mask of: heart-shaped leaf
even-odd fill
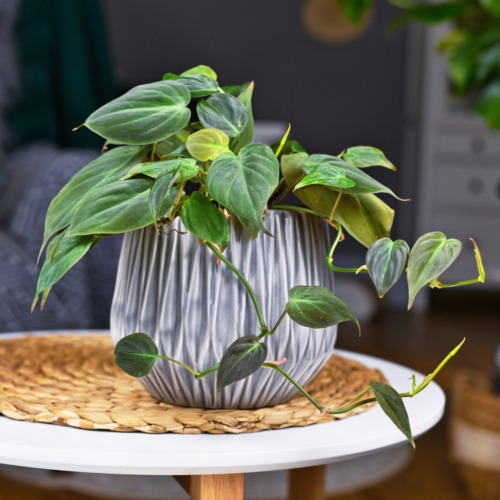
[[[197,160],[204,161],[213,160],[222,154],[228,151],[229,137],[222,131],[215,129],[203,129],[189,136],[186,142],[186,147],[189,153],[193,155]]]
[[[184,203],[181,213],[181,218],[186,229],[199,238],[210,242],[220,246],[223,252],[229,242],[229,228],[226,216],[219,210],[204,196],[197,191],[192,193],[191,198]]]
[[[357,323],[359,329],[359,324],[349,307],[325,287],[317,286],[295,286],[289,292],[291,300],[286,305],[286,310],[291,319],[300,325],[312,328],[324,328],[335,325],[341,322],[351,320]]]
[[[384,412],[393,422],[398,428],[408,439],[415,449],[415,444],[413,439],[408,415],[401,396],[390,386],[382,382],[376,381],[372,381],[370,386],[380,406]]]
[[[323,185],[332,188],[348,188],[353,187],[356,183],[352,180],[345,177],[345,172],[342,168],[334,166],[330,164],[324,164],[312,168],[304,166],[304,171],[308,172],[306,176],[297,185],[294,189],[294,191],[309,185]]]
[[[217,80],[217,74],[209,67],[205,65],[199,65],[186,71],[180,74],[182,75],[179,76],[192,75],[197,74],[206,76],[213,79],[213,80]]]
[[[180,83],[186,86],[191,94],[191,97],[195,98],[197,97],[201,97],[212,94],[219,91],[219,87],[217,82],[213,78],[200,74],[189,74],[179,76],[179,78],[175,80],[175,83]]]
[[[86,120],[85,125],[91,130],[105,138],[127,144],[138,145],[158,142],[180,131],[188,123],[191,113],[187,106],[191,97],[188,87],[179,82],[165,81],[137,86],[122,96],[110,102],[97,110]]]
[[[170,154],[174,151],[181,146],[185,144],[187,138],[190,134],[190,132],[186,130],[181,130],[176,134],[161,141],[156,145],[155,154],[160,157],[163,157]]]
[[[342,156],[344,160],[358,168],[364,168],[374,166],[382,166],[396,171],[396,167],[387,159],[382,151],[376,148],[367,146],[358,146],[349,148],[346,151]]]
[[[243,379],[251,375],[261,367],[265,360],[267,353],[267,345],[259,342],[259,338],[255,335],[249,334],[237,340],[231,344],[225,352],[220,362],[217,372],[217,394],[219,395],[223,388],[233,383]]]
[[[123,338],[115,345],[115,361],[118,367],[126,373],[134,377],[142,377],[148,375],[153,367],[158,356],[158,348],[152,339],[144,333],[134,333]]]
[[[88,193],[81,202],[68,230],[68,235],[101,234],[117,234],[134,230],[151,224],[151,214],[149,210],[149,194],[155,180],[150,178],[142,177],[136,177],[125,181],[119,181],[97,186]],[[173,186],[164,199],[160,209],[160,213],[166,213],[172,206],[178,194],[178,186]]]
[[[55,283],[72,267],[87,253],[93,243],[94,235],[85,235],[87,236],[66,237],[61,239],[57,244],[57,250],[52,261],[53,247],[55,251],[55,246],[49,245],[51,251],[47,256],[42,268],[38,279],[36,292],[34,300],[32,304],[32,311],[34,310],[40,293],[49,288]]]
[[[254,237],[257,237],[259,228],[269,235],[262,222],[263,212],[268,200],[278,183],[279,177],[279,164],[270,147],[262,144],[250,144],[242,148],[238,156],[229,152],[218,157],[212,164],[207,175],[207,189],[211,196],[222,205],[238,216],[241,221]]]
[[[366,256],[366,263],[368,271],[380,297],[383,297],[388,290],[397,282],[404,272],[407,264],[410,249],[406,242],[402,240],[397,240],[393,242],[388,238],[382,238],[371,245]]]
[[[135,166],[123,177],[119,180],[126,180],[136,175],[141,174],[157,179],[161,175],[166,172],[177,170],[180,166],[184,182],[194,177],[199,173],[200,169],[195,159],[176,159],[174,160],[170,160],[140,163]],[[176,181],[180,181],[180,177]]]
[[[236,137],[243,132],[249,117],[247,110],[243,103],[235,97],[228,94],[214,94],[207,100],[200,101],[197,106],[198,117],[203,126],[207,129],[218,129],[224,132],[230,137]]]
[[[362,195],[352,195],[343,193],[335,212],[333,219],[341,223],[350,234],[366,247],[370,246],[381,237],[389,237],[394,215],[394,211],[376,196],[372,194]],[[312,185],[299,189],[294,193],[307,205],[322,217],[329,218],[338,197],[338,192],[320,185]],[[300,153],[291,155],[283,155],[281,162],[281,168],[286,181],[289,186],[295,184],[304,174],[303,168],[308,154]]]
[[[443,233],[439,232],[431,232],[420,237],[412,248],[408,262],[407,274],[409,290],[409,302],[408,309],[410,309],[416,295],[420,289],[433,280],[439,277],[454,261],[458,256],[462,247],[461,241],[454,239],[447,239]]]
[[[180,173],[180,166],[178,166],[176,170],[168,170],[162,173],[155,181],[151,189],[149,197],[149,209],[156,229],[158,232],[157,220],[166,213],[165,209],[164,201],[167,196],[168,202],[173,201],[168,210],[171,208],[176,199],[168,195]]]
[[[143,160],[149,149],[132,146],[125,146],[116,148],[107,152],[86,166],[76,174],[69,181],[52,201],[48,209],[45,225],[44,241],[40,250],[40,254],[52,235],[69,225],[82,198],[93,188],[106,179],[121,172],[125,173],[132,167]]]
[[[343,169],[347,178],[352,180],[355,182],[355,186],[343,190],[344,192],[350,194],[361,194],[384,193],[390,194],[398,199],[394,192],[359,169],[347,162],[337,157],[319,154],[315,154],[307,157],[304,167],[304,171],[308,168],[329,165]],[[341,188],[331,188],[338,190]]]

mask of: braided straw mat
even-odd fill
[[[206,432],[214,434],[231,433],[249,433],[265,430],[332,422],[332,416],[322,417],[319,411],[300,394],[288,403],[266,408],[250,410],[218,409],[214,410],[176,406],[153,398],[142,386],[140,382],[124,373],[115,365],[112,341],[105,335],[62,335],[28,336],[12,339],[0,340],[0,413],[12,419],[63,425],[92,430],[105,430],[131,432],[200,434]],[[368,368],[357,362],[334,355],[307,388],[309,393],[325,407],[334,408],[350,401],[366,388],[372,380],[386,381],[378,370]],[[374,403],[357,408],[336,418],[345,418],[369,409]]]

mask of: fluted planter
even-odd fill
[[[258,334],[260,325],[250,296],[240,280],[224,263],[217,264],[215,255],[193,235],[185,230],[179,217],[168,229],[186,233],[157,236],[153,225],[126,234],[123,242],[111,315],[111,334],[115,344],[123,337],[138,331],[150,335],[159,348],[160,354],[178,359],[200,371],[217,363],[232,342],[246,334]],[[261,234],[254,240],[234,216],[229,218],[230,242],[224,254],[245,276],[254,290],[259,301],[268,327],[272,328],[282,313],[289,298],[288,291],[295,285],[322,285],[333,291],[333,273],[327,268],[326,261],[329,245],[327,224],[316,217],[292,211],[268,211],[264,225],[277,239]],[[295,388],[276,371],[262,368],[250,377],[226,387],[216,400],[216,372],[198,381],[184,368],[164,360],[158,360],[149,375],[140,379],[147,390],[155,397],[179,405],[209,408],[251,408],[268,406],[286,402],[296,393]],[[287,358],[284,368],[303,386],[309,382],[331,356],[336,338],[336,327],[316,330],[297,325],[286,316],[276,333],[262,340],[268,345],[268,360]]]

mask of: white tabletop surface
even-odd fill
[[[106,431],[91,431],[49,424],[16,421],[0,416],[0,463],[45,469],[114,474],[168,475],[215,474],[266,471],[304,467],[342,461],[404,443],[406,439],[378,406],[358,415],[324,424],[247,434],[198,435],[125,433]],[[434,381],[425,390],[414,398],[405,400],[414,437],[418,437],[436,424],[444,414],[445,394]],[[403,366],[369,356],[336,349],[336,353],[382,371],[393,387],[400,392],[407,392],[411,387],[410,375],[415,372],[418,384],[424,376]]]

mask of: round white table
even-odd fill
[[[0,417],[0,463],[34,468],[93,473],[176,476],[181,485],[190,491],[193,499],[237,500],[243,497],[243,473],[304,468],[296,473],[295,493],[299,492],[301,483],[313,484],[321,469],[315,466],[352,459],[400,445],[407,440],[403,435],[377,406],[359,415],[325,424],[248,434],[196,435],[125,433],[102,431],[90,431],[48,424],[22,422]],[[434,381],[425,390],[414,398],[405,401],[414,437],[418,437],[436,424],[444,414],[445,394]],[[405,367],[376,358],[338,349],[336,353],[382,371],[393,387],[400,392],[408,391],[411,386],[410,376],[415,372],[418,383],[424,376]],[[321,498],[321,493],[315,496],[312,492],[308,499]],[[190,485],[188,480],[177,476],[192,476]],[[297,498],[292,490],[290,498]]]

